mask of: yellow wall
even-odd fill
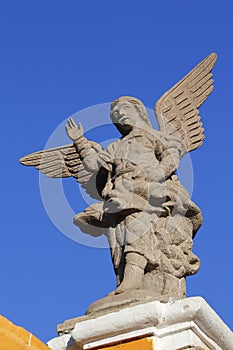
[[[30,333],[21,327],[16,326],[11,322],[2,316],[0,314],[0,350],[49,350],[49,348],[38,339]]]
[[[128,342],[121,344],[116,345],[108,347],[104,347],[104,349],[105,350],[154,350],[153,340],[150,338],[143,338],[145,339],[140,339]],[[98,348],[99,350],[103,348]]]

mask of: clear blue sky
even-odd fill
[[[161,95],[209,53],[215,51],[219,56],[214,72],[215,90],[201,108],[206,136],[205,144],[191,155],[194,172],[194,189],[192,199],[202,208],[204,223],[195,240],[194,250],[201,260],[201,268],[198,274],[187,279],[188,296],[203,296],[228,325],[233,329],[232,302],[233,289],[232,270],[233,240],[232,215],[232,158],[233,44],[233,6],[232,1],[190,1],[184,0],[156,1],[120,0],[116,2],[104,0],[34,1],[15,1],[1,2],[0,11],[1,62],[0,69],[1,84],[0,89],[1,134],[1,262],[0,313],[31,331],[44,341],[56,336],[56,324],[83,314],[91,303],[114,289],[115,282],[108,249],[92,248],[75,243],[62,234],[51,222],[42,204],[37,171],[21,166],[18,161],[21,156],[43,148],[53,130],[69,116],[89,106],[109,102],[122,95],[131,95],[140,98],[150,109]],[[68,179],[73,203],[77,212],[83,209],[75,183]]]

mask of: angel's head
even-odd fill
[[[111,107],[110,115],[113,122],[121,133],[123,135],[128,134],[134,127],[145,128],[151,127],[148,115],[146,109],[144,105],[141,101],[136,98],[127,96],[122,96],[112,102]]]

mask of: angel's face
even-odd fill
[[[111,117],[114,123],[115,122],[121,124],[133,124],[133,123],[135,119],[135,111],[134,106],[129,102],[125,101],[123,102],[119,102],[112,108],[111,113]]]
[[[113,122],[118,129],[123,135],[127,135],[135,127],[144,129],[150,127],[151,127],[147,113],[145,108],[143,104],[138,100],[132,97],[133,102],[129,101],[130,97],[125,98],[123,97],[117,101],[112,103],[110,115]]]

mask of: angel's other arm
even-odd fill
[[[176,171],[179,165],[180,161],[181,158],[183,154],[182,149],[182,145],[180,141],[178,140],[173,139],[162,143],[159,141],[156,142],[155,150],[155,154],[157,158],[159,161],[159,166],[155,169],[153,179],[157,181],[163,181],[169,177],[172,173]],[[160,143],[159,148],[158,146],[158,142]]]
[[[180,159],[180,154],[176,147],[172,147],[167,149],[162,153],[160,162],[160,166],[162,169],[166,178],[171,175],[174,171],[176,171],[179,165]]]

